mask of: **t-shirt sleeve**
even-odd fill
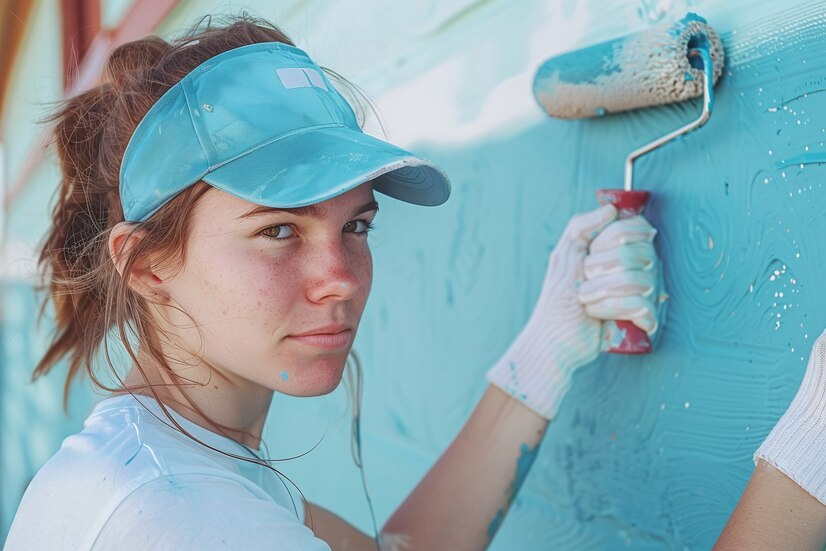
[[[191,549],[263,551],[330,551],[329,546],[321,540],[295,516],[294,512],[273,501],[259,497],[235,480],[219,477],[176,475],[157,479],[142,486],[124,499],[113,511],[103,526],[92,547],[93,551],[137,551],[163,549]]]

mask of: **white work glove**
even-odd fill
[[[760,458],[777,468],[823,504],[826,504],[826,331],[814,343],[806,371],[798,391],[787,410],[755,453],[753,458],[755,463]]]
[[[487,373],[487,380],[507,392],[547,419],[554,417],[562,400],[569,389],[574,371],[597,357],[601,349],[607,349],[609,345],[601,336],[602,320],[629,320],[652,336],[657,330],[657,307],[660,301],[659,276],[659,262],[652,242],[657,231],[641,216],[616,221],[617,211],[613,205],[605,205],[593,211],[574,216],[569,222],[551,255],[540,295],[531,316],[521,332],[504,355]]]

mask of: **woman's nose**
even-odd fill
[[[314,258],[307,259],[310,263],[311,276],[308,291],[308,298],[314,302],[323,302],[327,300],[338,300],[345,301],[350,299],[359,291],[360,283],[357,272],[354,268],[355,259],[342,243],[328,245]]]

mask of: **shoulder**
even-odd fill
[[[56,548],[59,541],[76,549],[87,526],[92,524],[102,508],[113,502],[119,493],[150,478],[154,471],[145,464],[126,465],[128,459],[140,446],[136,433],[111,423],[104,423],[99,417],[91,416],[85,420],[83,430],[64,439],[59,449],[36,473],[29,483],[23,495],[10,528],[8,545],[10,549]]]
[[[225,471],[230,477],[233,473],[217,458],[205,453],[196,446],[146,415],[126,398],[101,402],[84,422],[83,430],[64,439],[59,449],[38,471],[28,485],[19,505],[9,532],[10,541],[20,543],[11,549],[56,548],[59,541],[68,548],[78,548],[87,534],[96,532],[98,527],[125,498],[142,486],[160,477],[181,472]]]
[[[303,525],[292,512],[275,502],[261,497],[233,478],[198,473],[161,477],[143,485],[124,499],[105,522],[92,548],[96,550],[124,549],[124,542],[130,542],[130,550],[167,548],[174,549],[221,549],[330,551],[328,545],[315,537],[310,529]]]

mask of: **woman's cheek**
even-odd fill
[[[363,288],[368,294],[372,284],[373,270],[372,253],[365,239],[364,247],[360,252],[359,264],[361,272],[359,279]]]
[[[259,250],[245,250],[232,247],[216,248],[208,254],[198,255],[198,262],[193,262],[188,274],[193,278],[199,280],[190,289],[196,308],[201,307],[210,309],[211,318],[222,317],[228,319],[240,320],[261,309],[272,310],[275,306],[272,301],[283,290],[276,280],[281,270],[275,269],[273,259]]]
[[[256,306],[264,311],[267,315],[283,314],[286,307],[297,292],[297,283],[298,273],[294,266],[281,262],[277,262],[270,259],[266,259],[257,261],[255,272],[249,287],[256,290]]]

